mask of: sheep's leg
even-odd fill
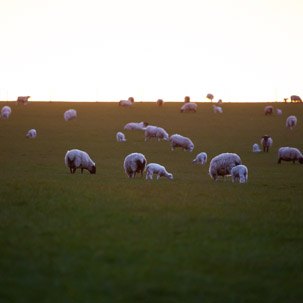
[[[161,179],[160,178],[160,174],[157,175],[157,180]]]
[[[281,158],[279,158],[277,163],[280,164],[281,164]]]
[[[223,182],[225,182],[225,176],[223,176]]]
[[[83,174],[83,168],[81,168],[81,174]]]
[[[73,174],[73,170],[70,166],[70,173]]]

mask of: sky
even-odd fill
[[[82,0],[0,0],[0,100],[16,100],[18,95],[31,95],[31,100],[54,101],[117,101],[133,96],[136,101],[154,101],[160,98],[166,101],[183,101],[185,96],[190,96],[192,101],[207,101],[206,94],[213,93],[215,102],[220,98],[224,102],[279,101],[293,94],[303,96],[303,0],[297,0]]]

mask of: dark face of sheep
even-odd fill
[[[96,166],[93,166],[90,171],[91,174],[96,174]]]
[[[150,123],[144,122],[143,121],[144,127],[147,127],[149,124]]]
[[[299,158],[298,160],[300,164],[303,164],[303,158]]]

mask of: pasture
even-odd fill
[[[264,116],[264,104],[223,104],[223,114],[214,114],[210,103],[198,104],[198,113],[180,113],[181,103],[165,103],[161,109],[153,103],[135,103],[134,108],[119,108],[116,103],[58,103],[30,102],[28,106],[17,106],[13,103],[0,102],[1,107],[8,104],[12,107],[12,114],[9,120],[0,120],[0,302],[223,302],[303,302],[303,198],[302,165],[284,162],[277,165],[277,153],[280,146],[292,146],[303,150],[303,105],[274,103],[272,105],[283,110],[283,115]],[[232,183],[230,178],[224,183],[220,177],[216,183],[208,176],[209,160],[223,152],[236,152],[249,170],[248,184]],[[148,161],[163,164],[174,176],[174,180],[163,179],[148,181],[139,176],[129,180],[123,170],[124,157],[133,152],[142,152]],[[179,149],[171,152],[169,142],[152,140],[144,143],[144,131],[123,131],[125,123],[141,121],[163,127],[170,135],[177,133],[191,138],[195,146],[193,153]],[[97,173],[93,176],[87,172],[71,175],[63,162],[66,151],[75,148],[86,150],[96,164]],[[268,153],[252,153],[252,144],[259,143],[264,133],[273,137],[273,144]],[[208,163],[204,166],[192,164],[192,160],[202,150],[208,153]],[[70,108],[77,109],[78,119],[67,122],[63,120],[63,112]],[[293,132],[285,128],[285,120],[290,115],[297,115],[298,123]],[[127,142],[116,143],[116,131],[125,132]],[[25,135],[31,127],[37,130],[37,139],[26,139]]]

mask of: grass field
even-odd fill
[[[181,103],[167,103],[160,109],[153,103],[136,103],[133,108],[119,108],[116,103],[45,103],[33,102],[26,106],[10,105],[13,111],[9,120],[0,120],[0,302],[219,302],[303,302],[303,165],[288,163],[277,164],[277,151],[280,146],[292,146],[303,150],[303,104],[272,104],[283,110],[283,116],[265,116],[263,111],[265,104],[223,104],[223,115],[214,114],[210,104],[199,104],[197,113],[180,113]],[[224,183],[221,178],[216,183],[207,175],[210,159],[222,152],[236,152],[249,170],[248,184],[233,184],[230,178]],[[139,131],[122,131],[125,123],[144,121],[163,127],[170,135],[176,133],[190,137],[196,146],[192,153],[177,149],[172,153],[169,142],[144,141],[144,133]],[[128,179],[123,169],[124,157],[131,152],[142,152],[149,162],[158,162],[175,175],[172,181],[165,179],[147,181],[143,178]],[[63,162],[67,149],[77,148],[87,151],[97,165],[97,175],[91,175],[87,172],[71,175]],[[252,143],[259,143],[264,133],[273,137],[273,146],[268,153],[252,153]],[[204,166],[193,165],[192,160],[202,150],[208,153],[208,164]],[[68,108],[75,108],[78,113],[78,120],[65,122],[62,115]],[[285,128],[285,120],[291,114],[297,115],[298,123],[293,132]],[[127,142],[117,143],[115,137],[117,130],[126,133]],[[37,130],[37,139],[26,139],[25,134],[31,127]]]

